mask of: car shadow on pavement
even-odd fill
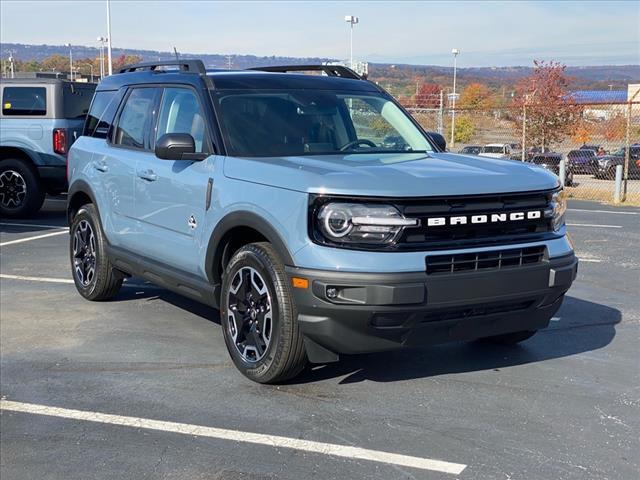
[[[564,304],[548,328],[539,332],[532,338],[518,345],[504,346],[480,342],[461,342],[371,354],[344,356],[336,363],[312,366],[296,378],[286,383],[291,385],[308,383],[343,377],[338,384],[349,384],[365,381],[390,382],[450,374],[503,368],[570,356],[603,348],[611,342],[615,335],[615,325],[621,321],[621,314],[619,310],[603,305],[573,297],[566,297]]]

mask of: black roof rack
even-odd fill
[[[320,71],[324,72],[328,76],[340,77],[360,80],[363,78],[350,68],[339,65],[289,65],[287,66],[275,66],[255,67],[248,69],[251,70],[285,73],[289,72]]]
[[[164,66],[178,66],[180,71],[191,73],[196,73],[206,75],[206,71],[203,61],[196,59],[190,60],[175,60],[150,62],[128,65],[120,69],[118,73],[129,73],[141,70],[146,70],[153,71]]]

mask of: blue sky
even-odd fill
[[[346,14],[359,15],[361,23],[354,28],[354,56],[358,59],[379,62],[447,65],[451,63],[451,47],[460,48],[459,66],[476,66],[531,65],[533,58],[552,59],[571,65],[640,64],[640,1],[570,1],[404,2],[400,1],[342,2],[283,1],[279,2],[147,1],[112,0],[112,34],[114,46],[169,51],[175,45],[179,51],[187,53],[231,53],[265,55],[310,56],[344,58],[348,56],[348,25],[343,21]],[[0,0],[0,42],[96,45],[95,37],[106,34],[106,0],[79,1],[62,1]]]

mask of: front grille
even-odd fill
[[[476,305],[455,309],[447,309],[434,311],[425,315],[420,323],[432,322],[436,322],[482,316],[504,313],[511,313],[517,311],[525,310],[531,307],[535,301],[529,300],[525,301]]]
[[[516,212],[549,211],[553,191],[528,193],[468,196],[426,199],[399,200],[394,203],[406,217],[420,218],[420,226],[415,228],[407,228],[397,242],[397,248],[414,250],[454,248],[468,246],[485,246],[514,243],[542,239],[554,235],[551,218],[543,213],[539,218],[515,221],[475,223],[452,225],[428,226],[428,220],[435,217],[447,219],[447,224],[450,217],[465,216],[470,219],[475,215],[502,215]]]
[[[543,259],[545,255],[545,246],[537,246],[523,248],[500,250],[484,252],[429,256],[426,259],[426,271],[428,275],[435,274],[465,272],[489,269],[497,269],[509,267],[516,267],[540,263]]]

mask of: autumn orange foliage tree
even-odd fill
[[[494,104],[491,92],[488,87],[480,83],[471,83],[462,91],[458,105],[460,108],[474,110],[483,110],[490,109]]]
[[[526,136],[528,145],[540,147],[545,151],[548,146],[559,142],[575,128],[576,121],[580,118],[581,108],[573,102],[569,89],[570,81],[565,72],[565,66],[557,62],[548,62],[535,60],[532,74],[518,82],[514,102],[516,106],[522,108],[523,114],[526,110]]]
[[[438,108],[440,105],[440,94],[441,88],[439,85],[430,83],[424,83],[419,86],[416,93],[413,97],[413,103],[416,108]]]

